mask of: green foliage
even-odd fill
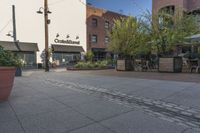
[[[88,51],[85,56],[86,60],[87,61],[91,61],[92,62],[94,55],[92,51]]]
[[[198,52],[200,55],[200,47],[198,47]]]
[[[95,65],[91,62],[78,62],[75,66],[75,68],[80,68],[87,69],[94,68]]]
[[[22,66],[22,62],[20,60],[17,56],[14,56],[14,54],[8,51],[5,51],[0,45],[0,66],[10,66],[21,67]]]
[[[199,28],[200,25],[196,22],[199,18],[198,16],[190,15],[183,15],[177,14],[173,15],[166,13],[161,12],[156,15],[153,16],[149,13],[145,14],[144,18],[146,19],[146,29],[148,30],[153,50],[159,54],[165,55],[170,54],[170,51],[173,51],[174,47],[178,44],[180,45],[185,43],[186,42],[186,38],[192,35],[199,33],[200,29]]]
[[[98,69],[102,68],[106,68],[108,65],[108,61],[104,60],[106,61],[89,62],[91,61],[87,62],[78,62],[75,66],[75,68],[84,69],[93,69],[98,68]]]
[[[109,34],[110,41],[108,46],[108,50],[122,55],[126,57],[127,56],[134,56],[140,53],[145,53],[149,52],[149,49],[147,45],[147,41],[148,37],[146,33],[147,33],[143,27],[143,23],[142,23],[135,18],[131,17],[126,17],[128,18],[122,18],[114,21],[114,25],[111,32]]]
[[[101,68],[105,68],[108,64],[108,61],[106,60],[102,60],[104,61],[99,61],[95,63],[97,67]]]

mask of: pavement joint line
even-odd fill
[[[186,107],[181,105],[177,105],[173,103],[170,103],[159,100],[154,100],[147,98],[143,98],[131,96],[122,93],[118,91],[109,91],[108,89],[86,85],[81,84],[72,82],[61,82],[57,80],[46,79],[48,80],[45,80],[54,85],[55,85],[55,83],[65,84],[63,85],[66,86],[70,85],[75,89],[87,91],[92,92],[91,94],[98,94],[106,98],[112,99],[114,101],[118,101],[118,103],[124,103],[129,104],[133,106],[138,106],[142,108],[143,110],[143,107],[147,107],[148,109],[153,111],[153,116],[157,115],[157,117],[159,113],[163,114],[168,117],[172,117],[171,118],[178,116],[180,119],[179,120],[189,127],[198,128],[200,129],[200,118],[195,116],[200,115],[200,110],[194,109],[190,107]],[[195,111],[195,115],[194,113],[191,113],[191,111]],[[189,109],[190,109],[190,111],[186,111]],[[170,120],[174,122],[172,119]],[[154,113],[157,112],[156,114]]]
[[[23,125],[17,115],[17,114],[12,106],[8,100],[8,103],[14,113],[15,116],[17,120],[20,125],[20,126],[22,129],[24,133],[26,133],[26,131],[23,126]]]
[[[67,132],[69,133],[76,130],[89,126],[95,124],[95,123],[100,125],[112,132],[114,133],[118,133],[117,132],[108,127],[101,124],[100,122],[114,118],[118,116],[120,116],[127,113],[134,111],[132,108],[131,110],[120,113],[106,118],[98,121],[82,113],[76,109],[71,106],[64,103],[60,101],[59,101],[52,97],[52,99],[53,99],[58,102],[69,108],[70,108],[76,112],[82,115],[92,121],[92,123],[90,123],[81,127],[76,128],[68,131]],[[61,133],[66,133],[66,131],[64,132]]]

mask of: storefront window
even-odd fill
[[[36,54],[33,52],[25,52],[19,53],[20,52],[16,53],[22,61],[25,68],[31,68],[36,66]]]
[[[61,66],[65,65],[69,65],[74,63],[80,60],[81,58],[81,54],[79,53],[53,53],[53,61],[57,62],[57,65]]]

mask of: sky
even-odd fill
[[[91,3],[94,6],[108,10],[110,10],[116,12],[122,13],[123,11],[123,14],[128,15],[134,16],[138,16],[145,12],[147,10],[151,11],[152,9],[152,0],[87,0],[87,3]]]

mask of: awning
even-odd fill
[[[82,46],[78,46],[64,45],[54,45],[53,43],[52,48],[53,52],[63,52],[68,53],[66,52],[71,53],[73,53],[74,52],[76,53],[79,52],[77,53],[84,52],[84,50]]]
[[[106,49],[104,48],[92,48],[92,51],[95,52],[106,52]]]
[[[17,42],[20,49],[21,50],[19,50],[14,42],[6,41],[0,41],[0,46],[1,46],[6,50],[12,51],[16,51],[17,53],[17,51],[30,52],[34,52],[39,51],[37,43],[22,42]]]

